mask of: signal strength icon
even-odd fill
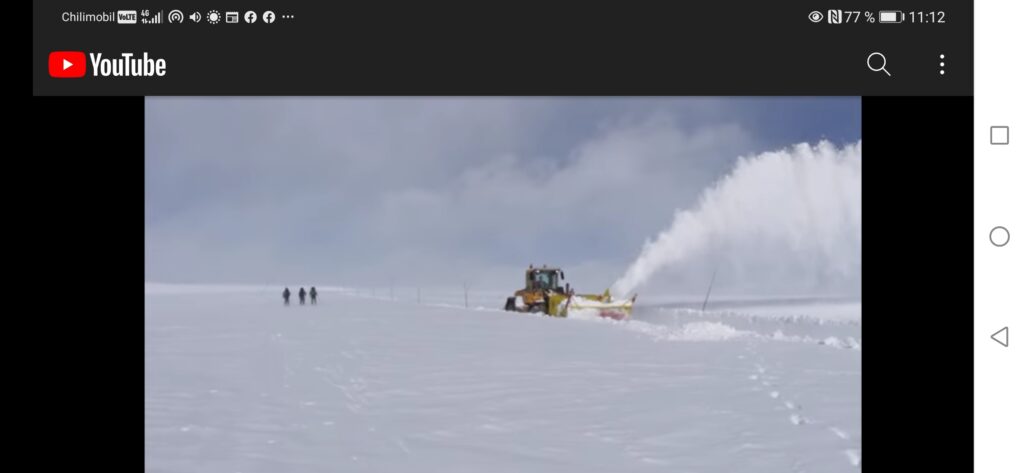
[[[159,11],[154,15],[147,18],[143,18],[141,21],[142,24],[161,24],[163,21],[162,15],[163,11]]]

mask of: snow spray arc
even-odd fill
[[[632,292],[661,270],[687,261],[717,247],[742,248],[753,239],[761,240],[757,246],[764,249],[764,241],[773,242],[811,262],[819,273],[860,277],[861,219],[861,140],[839,148],[826,140],[814,145],[803,143],[785,149],[739,158],[730,173],[705,190],[695,206],[687,210],[677,210],[671,225],[654,239],[645,243],[639,256],[611,289],[619,297]]]

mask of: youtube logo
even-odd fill
[[[55,51],[50,53],[48,62],[50,76],[56,78],[80,78],[85,76],[87,66],[85,53],[78,51]]]

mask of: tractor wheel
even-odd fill
[[[531,313],[540,313],[544,311],[544,307],[540,304],[535,304],[530,306],[528,311]]]
[[[515,303],[515,297],[508,297],[506,301],[504,310],[509,311],[514,311],[516,310]]]

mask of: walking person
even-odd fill
[[[300,301],[300,305],[304,305],[305,303],[306,292],[304,288],[301,287],[299,293],[298,293]]]
[[[288,288],[287,287],[283,290],[282,296],[284,300],[284,305],[287,306],[289,305],[289,299],[291,294]]]
[[[309,293],[312,305],[316,305],[317,301],[317,293],[316,288],[311,286]]]

